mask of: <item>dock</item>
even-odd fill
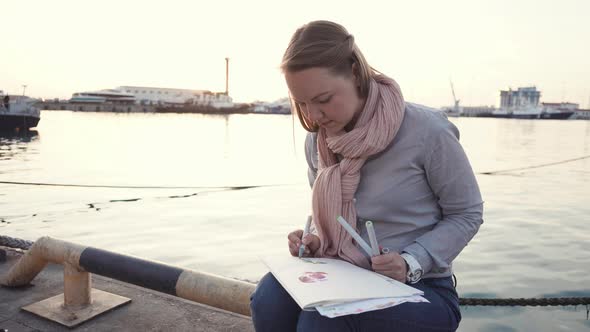
[[[92,282],[93,288],[129,298],[131,302],[100,315],[71,329],[21,309],[23,307],[49,298],[64,293],[64,271],[62,265],[50,264],[32,281],[31,285],[16,288],[0,287],[0,331],[16,332],[41,331],[247,331],[254,331],[250,317],[226,311],[155,291],[97,275],[93,275]],[[6,252],[6,259],[2,259],[0,254],[0,275],[5,275],[21,256],[22,252],[18,250],[0,247],[0,251]]]

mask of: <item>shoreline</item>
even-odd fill
[[[36,105],[40,110],[47,111],[62,111],[85,112],[114,113],[163,113],[186,114],[219,114],[223,115],[230,114],[274,114],[291,115],[290,110],[267,111],[256,111],[254,106],[247,104],[236,104],[235,106],[227,108],[217,108],[205,105],[173,106],[141,105],[133,104],[99,104],[77,103],[42,102]]]

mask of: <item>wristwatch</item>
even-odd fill
[[[418,282],[421,278],[423,274],[423,270],[419,263],[414,257],[409,254],[404,252],[399,256],[402,256],[406,262],[407,271],[406,280],[407,283],[414,284]]]

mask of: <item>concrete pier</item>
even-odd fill
[[[0,287],[0,331],[5,328],[8,332],[25,331],[247,331],[254,331],[249,317],[225,311],[173,296],[132,285],[97,275],[93,275],[93,288],[130,298],[130,303],[103,314],[72,329],[39,317],[20,308],[46,299],[64,292],[64,271],[61,265],[49,264],[33,281],[31,286],[15,288]],[[19,251],[0,247],[0,250],[6,249],[6,261],[2,261],[0,256],[0,275],[6,274],[10,268],[21,257]]]

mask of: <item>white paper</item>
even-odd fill
[[[356,314],[377,310],[379,310],[391,307],[407,302],[430,302],[423,297],[418,295],[407,297],[403,297],[387,298],[364,300],[348,303],[328,305],[318,306],[316,308],[321,315],[331,318],[347,315]]]
[[[302,309],[310,309],[322,305],[340,304],[350,302],[371,299],[402,297],[410,297],[414,295],[423,295],[423,292],[400,282],[341,260],[324,258],[298,258],[290,256],[271,256],[262,259],[276,278]]]

